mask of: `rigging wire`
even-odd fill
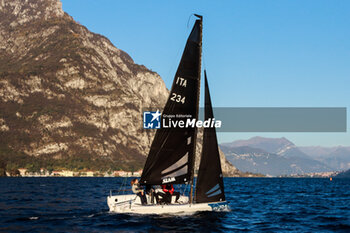
[[[184,188],[182,192],[182,196],[186,196],[186,192],[188,188],[189,184],[187,183]]]
[[[175,59],[172,59],[173,61],[167,73],[166,77],[163,77],[163,79],[167,77],[172,77],[173,75],[171,74],[173,70],[181,59],[181,57],[179,58],[180,55],[183,50],[184,46],[182,45],[178,47],[176,54]],[[190,26],[189,24],[192,17],[196,15],[192,13],[193,14],[190,14],[188,19],[187,24],[186,32],[183,34],[188,34],[189,32]],[[185,44],[186,46],[187,40],[187,39],[186,39]],[[175,76],[176,71],[176,69],[174,74]],[[169,90],[171,88],[170,86]],[[171,84],[172,86],[172,83]]]
[[[187,28],[189,28],[189,23],[192,16],[196,16],[195,15],[193,12],[191,15],[190,13],[187,23]]]
[[[203,67],[203,70],[206,70],[205,55],[204,57],[203,46],[202,48],[202,61],[203,65],[202,63]]]
[[[127,177],[124,177],[122,184],[119,189],[117,193],[118,196],[122,190],[122,194],[124,194],[125,190],[124,186],[125,187],[126,187],[127,181]]]

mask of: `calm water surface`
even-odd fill
[[[242,232],[350,232],[350,179],[335,179],[331,182],[327,179],[247,178],[225,178],[226,197],[232,211],[217,213],[206,212],[187,216],[147,216],[116,214],[109,213],[106,201],[106,197],[111,189],[116,189],[123,182],[123,178],[0,178],[0,232],[30,231],[35,232],[97,232],[170,231],[225,232],[229,231]]]

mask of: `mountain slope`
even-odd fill
[[[229,147],[235,147],[248,146],[252,148],[258,148],[270,153],[274,153],[279,154],[279,152],[294,146],[294,144],[285,138],[276,138],[272,140],[271,138],[266,138],[257,136],[257,137],[250,138],[249,140],[240,140],[234,141],[230,143],[224,143],[220,144]]]
[[[326,164],[335,170],[345,170],[350,169],[350,147],[336,146],[338,147],[300,147],[300,150],[307,154],[314,159],[324,163]]]
[[[90,32],[87,28],[74,21],[69,15],[62,11],[61,2],[57,0],[16,0],[10,1],[0,0],[0,138],[0,159],[8,167],[25,167],[32,169],[47,168],[92,169],[100,170],[121,169],[132,170],[142,168],[155,132],[151,130],[142,130],[142,113],[145,108],[163,106],[168,96],[168,90],[159,75],[143,66],[136,64],[128,54],[117,48],[104,36]],[[238,170],[224,159],[222,154],[223,171],[227,174],[239,174]]]
[[[350,169],[348,170],[338,174],[336,177],[337,178],[346,178],[350,179]]]
[[[318,172],[331,171],[331,168],[323,163],[312,158],[304,153],[290,141],[285,138],[269,138],[255,137],[247,140],[240,140],[229,143],[224,143],[220,145],[228,160],[235,165],[239,169],[243,171],[256,172],[273,176],[282,175],[298,174],[314,172]]]
[[[167,98],[167,90],[161,78],[155,73],[137,64],[124,52],[114,47],[107,38],[90,32],[62,11],[59,1],[49,1],[6,1],[1,3],[0,24],[0,74],[1,80],[0,84],[2,135],[6,140],[1,145],[7,149],[37,158],[51,158],[68,160],[79,157],[90,160],[100,159],[102,164],[107,162],[124,168],[138,167],[142,165],[145,153],[148,149],[153,132],[139,129],[141,108],[153,106],[162,106]]]
[[[297,171],[291,167],[290,161],[288,159],[272,153],[269,153],[261,149],[254,148],[246,146],[230,148],[222,145],[220,145],[221,150],[224,152],[228,160],[238,168],[242,171],[246,172],[250,172],[263,174],[267,175],[276,176],[286,174],[291,174]]]

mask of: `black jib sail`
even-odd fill
[[[151,184],[153,185],[169,183],[178,184],[190,182],[193,177],[193,171],[196,136],[196,127],[182,128],[173,128],[162,128],[158,129],[154,138],[140,181],[141,184]],[[198,119],[198,114],[200,78],[202,35],[202,19],[197,19],[188,39],[177,71],[174,79],[168,100],[162,113],[162,120],[166,120],[164,116],[176,115],[174,116],[185,115],[185,121],[188,117]]]
[[[218,145],[215,127],[210,128],[205,128],[203,136],[203,143],[201,160],[199,168],[196,186],[195,201],[197,203],[216,202],[221,201],[225,201],[223,178],[218,147]],[[211,101],[207,78],[206,71],[204,71],[205,77],[205,120],[214,118]]]

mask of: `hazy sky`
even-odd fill
[[[159,73],[169,89],[171,84],[188,35],[195,19],[189,18],[192,13],[198,13],[204,15],[203,42],[203,65],[207,70],[214,107],[350,107],[350,1],[323,1],[319,0],[309,1],[296,0],[282,1],[241,0],[199,1],[165,1],[63,0],[63,9],[91,31],[104,35],[117,47],[125,51],[139,64],[143,64],[150,69]],[[220,143],[257,136],[280,137],[284,136],[298,145],[321,145],[325,146],[350,145],[350,133],[218,133]]]

